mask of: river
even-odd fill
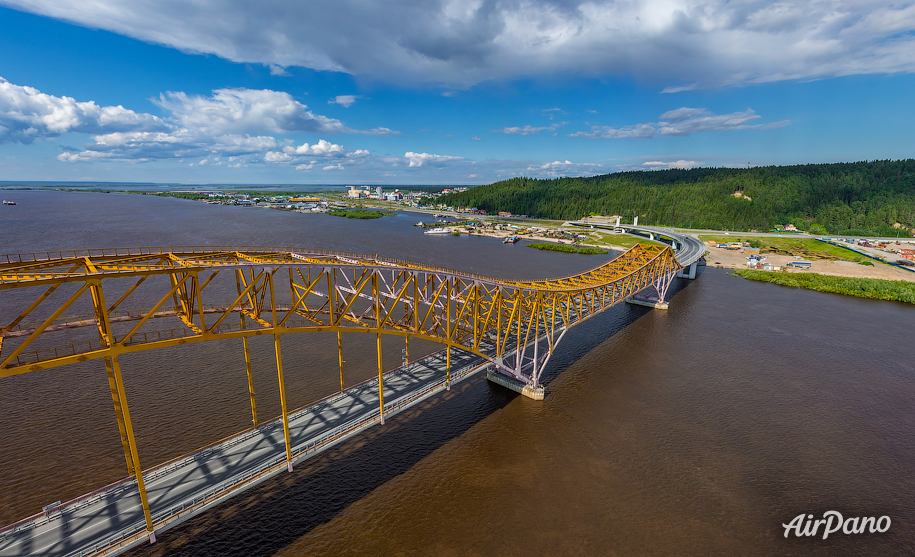
[[[859,299],[750,282],[709,267],[694,281],[676,280],[668,312],[621,304],[570,330],[545,371],[546,400],[535,402],[476,377],[303,464],[294,473],[276,478],[160,535],[158,544],[136,548],[129,555],[684,555],[912,555],[915,548],[915,308],[905,304]],[[176,245],[268,245],[324,248],[374,253],[500,277],[529,278],[564,275],[599,265],[606,257],[543,252],[489,238],[424,236],[411,225],[425,216],[404,213],[369,221],[133,195],[18,191],[3,193],[19,204],[0,209],[0,253],[17,253],[71,248]],[[0,380],[0,518],[2,525],[124,477],[126,472],[103,364],[90,362]],[[124,357],[124,374],[141,460],[148,467],[250,426],[242,347],[219,341]],[[283,339],[290,407],[302,406],[334,390],[337,353],[321,338]],[[805,512],[818,518],[831,509],[848,517],[889,516],[893,525],[884,533],[785,538],[783,525]],[[259,415],[277,416],[279,405],[270,342],[256,338],[254,363]],[[353,381],[373,374],[373,339],[346,338],[347,369]],[[385,339],[386,368],[401,358],[397,339]],[[434,344],[411,345],[411,353],[432,352]],[[3,303],[0,291],[0,317],[5,324],[13,318]]]

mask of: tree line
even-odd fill
[[[628,220],[638,214],[641,223],[653,225],[747,231],[772,229],[777,225],[791,225],[814,234],[830,234],[895,236],[915,227],[915,159],[848,163],[758,167],[746,169],[726,168],[705,168],[623,172],[583,178],[568,177],[552,179],[514,178],[440,197],[438,201],[449,206],[477,207],[491,213],[503,211],[539,218],[571,220],[587,215],[619,215]]]

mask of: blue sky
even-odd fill
[[[160,0],[0,0],[0,180],[133,181],[195,183],[372,184],[480,184],[520,175],[538,177],[590,175],[622,170],[706,166],[735,166],[912,158],[915,145],[915,3],[843,0],[784,3],[747,0],[631,0],[610,2],[566,0],[339,1],[320,5],[284,0],[183,2]]]

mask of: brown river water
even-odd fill
[[[621,304],[570,330],[544,372],[547,399],[537,403],[475,377],[300,465],[294,473],[277,477],[159,536],[158,544],[133,549],[131,555],[914,555],[915,539],[915,306],[756,284],[709,267],[694,281],[676,280],[668,312]],[[310,247],[374,253],[500,277],[533,278],[563,275],[596,266],[607,258],[538,251],[488,238],[424,236],[411,225],[430,216],[403,213],[369,222],[133,195],[19,191],[3,193],[19,205],[0,207],[0,253],[18,253],[72,248],[174,245],[264,245]],[[103,364],[98,361],[0,379],[0,525],[125,477],[126,471]],[[225,341],[135,354],[122,359],[128,398],[144,469],[249,427],[250,417],[241,345]],[[283,359],[292,409],[332,393],[337,385],[336,353],[331,336],[283,336]],[[890,517],[887,532],[785,538],[783,526],[803,512],[818,518],[831,509],[850,517]],[[260,419],[280,413],[271,341],[252,340]],[[348,382],[370,377],[375,366],[374,338],[345,337]],[[385,368],[399,364],[401,340],[385,338]],[[0,291],[0,321],[13,320],[5,300],[10,291]],[[410,354],[431,353],[436,345],[414,343]]]

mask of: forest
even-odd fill
[[[898,236],[911,235],[915,225],[915,158],[898,161],[871,161],[847,163],[757,167],[747,169],[729,168],[704,168],[622,172],[591,177],[545,179],[515,178],[439,197],[438,202],[449,206],[475,207],[491,214],[503,211],[539,218],[573,220],[588,215],[620,215],[629,222],[637,214],[640,224],[701,229],[745,231],[768,231],[788,224],[813,234]]]

